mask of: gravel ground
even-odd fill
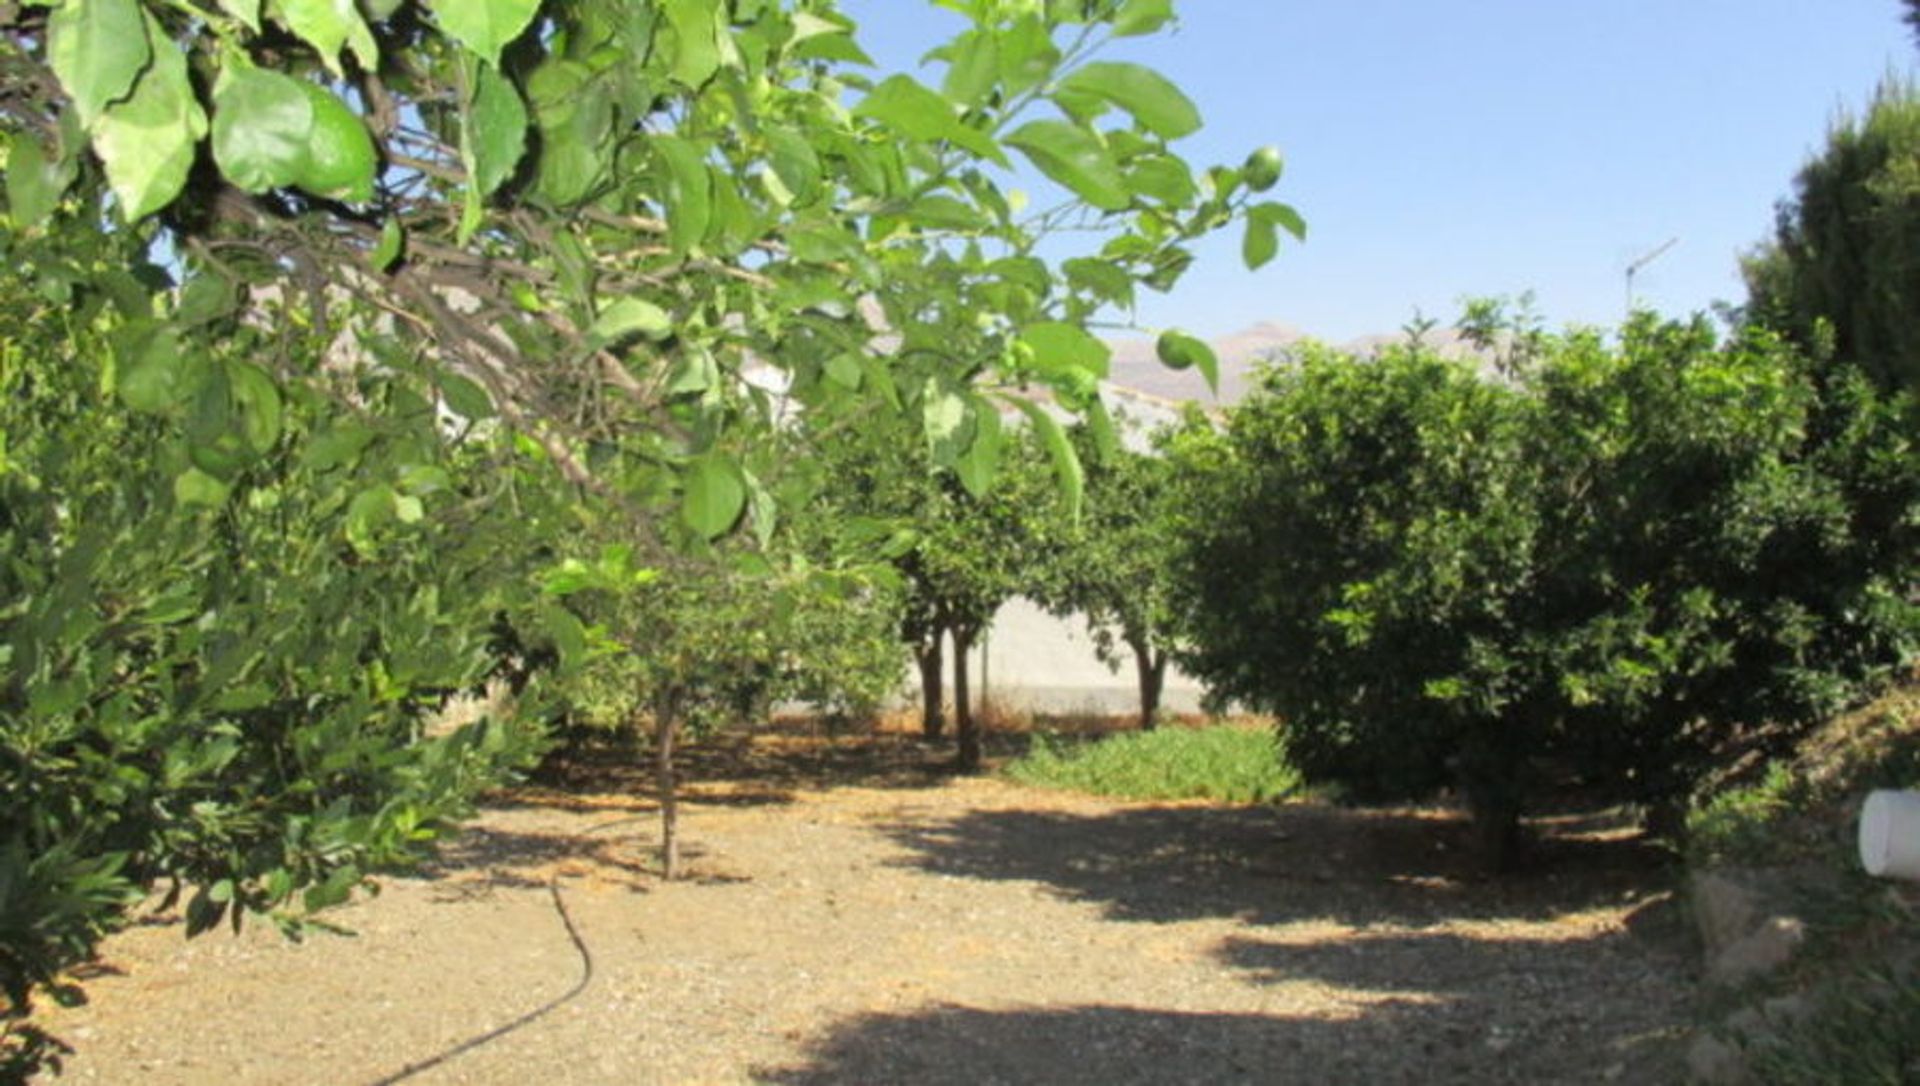
[[[331,916],[353,934],[284,942],[268,924],[184,942],[177,922],[156,916],[108,941],[81,1008],[47,1008],[39,1022],[77,1047],[61,1082],[236,1083],[1498,1083],[1677,1081],[1676,1026],[1686,1020],[1691,964],[1656,855],[1620,831],[1572,820],[1558,826],[1531,876],[1482,880],[1463,856],[1465,829],[1447,812],[1424,809],[1354,811],[1313,804],[1253,809],[1124,803],[1025,789],[990,779],[940,781],[919,770],[917,748],[901,741],[762,738],[735,749],[728,773],[709,770],[683,818],[692,878],[664,885],[653,876],[651,805],[625,781],[597,775],[601,794],[531,788],[500,798],[427,869]]]

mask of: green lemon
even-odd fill
[[[1280,178],[1282,170],[1282,159],[1279,150],[1272,146],[1266,146],[1254,152],[1247,160],[1243,171],[1248,185],[1254,192],[1263,192],[1273,187]]]
[[[371,201],[376,157],[372,139],[364,124],[349,108],[330,92],[316,85],[302,83],[312,105],[313,123],[308,140],[307,161],[296,182],[303,189],[323,197],[360,202]]]

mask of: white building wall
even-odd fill
[[[1056,619],[1025,599],[1016,599],[1003,607],[988,633],[970,655],[970,673],[975,705],[990,700],[1009,709],[1053,713],[1083,712],[1118,715],[1138,712],[1137,678],[1129,655],[1116,673],[1100,662],[1082,621]],[[1162,697],[1163,711],[1197,713],[1203,689],[1196,681],[1169,666]],[[919,694],[917,671],[908,692],[916,700]],[[951,698],[951,661],[946,685]]]

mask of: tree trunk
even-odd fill
[[[930,640],[916,645],[914,651],[920,674],[923,699],[922,720],[923,738],[930,742],[939,741],[944,736],[945,724],[943,701],[944,664],[942,651],[943,637],[937,631]]]
[[[654,737],[656,781],[661,813],[661,859],[663,880],[672,881],[679,877],[679,845],[677,833],[677,784],[673,758],[679,723],[678,707],[674,700],[663,698],[656,712]]]
[[[962,773],[978,772],[982,762],[982,744],[977,722],[970,702],[968,680],[968,654],[976,635],[973,630],[956,627],[952,632],[954,647],[954,682],[957,741],[955,768]]]
[[[1157,653],[1143,640],[1134,640],[1129,642],[1135,658],[1139,697],[1140,713],[1139,722],[1142,730],[1152,730],[1156,724],[1163,689],[1167,659],[1164,652]]]
[[[1473,824],[1473,834],[1481,862],[1491,873],[1508,873],[1520,865],[1526,840],[1522,817],[1524,805],[1523,759],[1516,753],[1514,741],[1502,732],[1492,736],[1470,740],[1460,756],[1459,768],[1461,791]]]

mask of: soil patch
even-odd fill
[[[159,1083],[734,1083],[1352,1083],[1673,1081],[1691,974],[1660,860],[1622,828],[1570,821],[1551,839],[1540,871],[1508,880],[1476,876],[1457,817],[1440,809],[1349,810],[1308,803],[1259,808],[1123,803],[933,774],[927,752],[904,737],[841,739],[781,734],[714,749],[682,818],[692,879],[663,885],[654,877],[652,801],[613,764],[569,768],[558,783],[502,795],[425,870],[331,916],[353,934],[286,943],[268,925],[189,941],[164,917],[110,939],[85,1007],[47,1009],[40,1023],[75,1044],[64,1080]]]

